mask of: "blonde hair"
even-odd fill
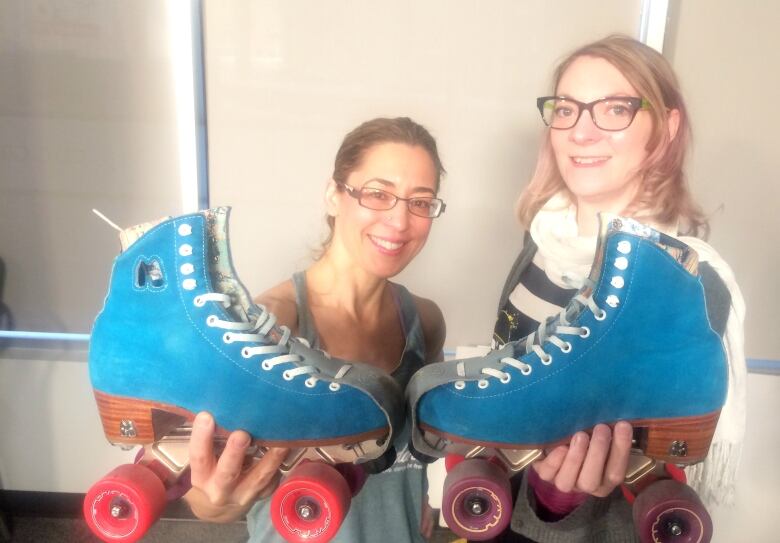
[[[679,233],[705,237],[709,232],[708,221],[690,193],[683,169],[686,155],[691,139],[691,130],[686,108],[675,73],[665,58],[655,50],[630,37],[619,35],[613,35],[578,48],[557,66],[553,76],[553,92],[557,91],[561,78],[572,63],[580,57],[595,57],[605,60],[617,68],[628,81],[649,104],[649,112],[652,117],[652,134],[647,145],[648,155],[638,173],[641,179],[640,189],[634,199],[624,211],[626,215],[668,226],[678,224]],[[542,142],[533,176],[518,200],[517,211],[521,224],[528,229],[534,216],[551,197],[560,191],[569,192],[555,162],[548,129]],[[679,111],[679,124],[675,137],[670,137],[668,126],[670,109]]]

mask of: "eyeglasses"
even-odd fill
[[[583,111],[589,111],[594,124],[600,129],[610,131],[620,131],[630,126],[639,110],[650,108],[649,103],[646,99],[637,97],[607,97],[587,103],[581,102],[570,98],[558,96],[537,97],[537,106],[545,124],[554,129],[569,129],[576,125]]]
[[[350,196],[358,200],[358,203],[363,207],[374,210],[389,210],[395,207],[399,200],[406,202],[409,212],[417,216],[425,218],[435,218],[440,216],[444,212],[446,205],[442,199],[431,197],[421,197],[403,198],[384,190],[373,187],[365,187],[358,189],[344,183],[338,183],[339,186],[343,187]]]

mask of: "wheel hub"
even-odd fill
[[[306,521],[311,521],[316,520],[320,514],[319,506],[315,502],[308,498],[301,498],[296,502],[295,507],[298,517]]]

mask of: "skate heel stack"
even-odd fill
[[[638,444],[648,457],[668,463],[686,465],[694,464],[702,461],[707,455],[715,430],[719,416],[720,410],[706,415],[667,420],[663,420],[634,423],[636,428],[641,428],[641,433]]]
[[[158,441],[171,430],[193,419],[193,416],[182,409],[156,402],[139,399],[110,395],[96,390],[94,393],[105,435],[110,443],[124,445],[148,444]]]

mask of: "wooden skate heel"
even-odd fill
[[[705,415],[675,419],[639,421],[633,423],[636,428],[640,429],[639,447],[643,450],[648,457],[668,463],[679,464],[694,464],[703,460],[708,452],[721,410],[715,412]]]
[[[109,395],[96,390],[94,393],[106,437],[111,443],[132,445],[139,444],[149,444],[157,441],[173,429],[194,418],[192,414],[179,408],[153,401]]]

